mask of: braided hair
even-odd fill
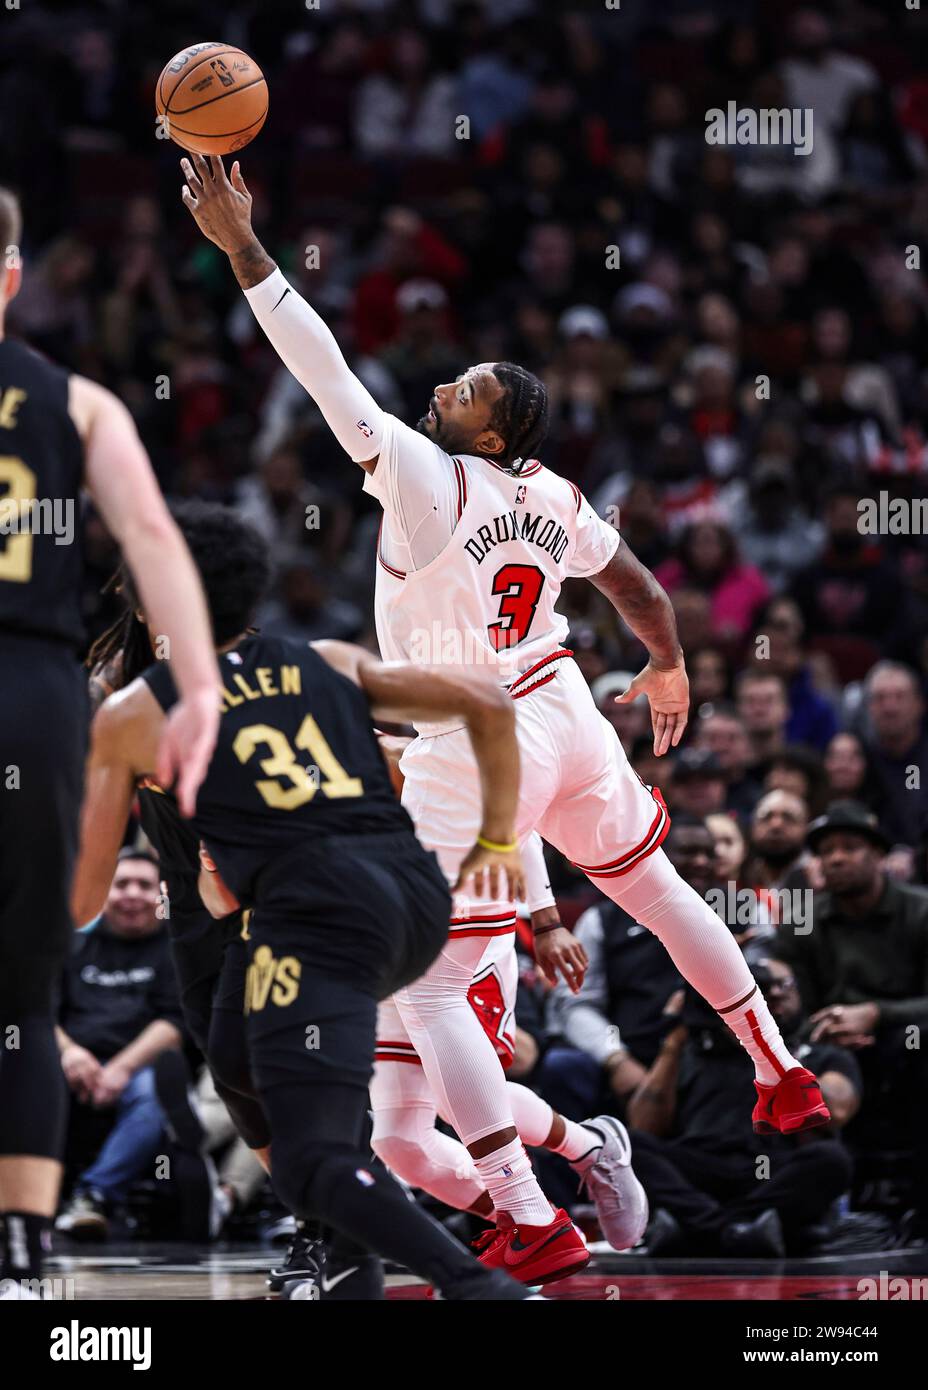
[[[94,705],[111,693],[128,685],[155,660],[147,626],[137,615],[138,602],[130,574],[123,561],[102,589],[104,594],[117,593],[124,604],[124,612],[92,644],[85,662],[91,673],[91,692]]]
[[[193,558],[206,595],[216,645],[220,647],[246,630],[271,577],[267,545],[256,530],[228,507],[197,501],[184,501],[170,508]],[[123,562],[105,589],[119,593],[125,605],[124,613],[92,646],[87,661],[98,682],[111,690],[123,688],[155,661],[146,624],[137,615],[139,601],[131,575]]]
[[[514,473],[518,473],[527,461],[536,455],[546,436],[548,428],[548,404],[546,388],[538,377],[514,363],[500,362],[493,365],[494,376],[503,388],[503,393],[494,405],[489,427],[500,435],[507,443],[503,454],[494,460],[500,462]]]

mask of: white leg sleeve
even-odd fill
[[[440,1133],[435,1127],[436,1109],[428,1083],[421,1066],[397,1062],[377,1062],[370,1090],[374,1117],[372,1146],[376,1154],[397,1177],[452,1207],[466,1211],[486,1192],[468,1151],[459,1141]]]
[[[515,1124],[522,1142],[531,1147],[543,1147],[550,1133],[554,1119],[554,1111],[548,1102],[528,1088],[518,1083],[508,1081],[507,1088]]]
[[[423,977],[394,996],[394,1001],[424,1069],[435,1103],[442,1113],[451,1117],[456,1130],[465,1146],[513,1125],[504,1073],[491,1042],[468,1001],[468,991],[486,943],[482,937],[450,938],[444,950]]]

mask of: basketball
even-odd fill
[[[156,90],[156,111],[164,119],[167,133],[175,143],[188,150],[205,155],[223,155],[239,150],[248,144],[262,128],[268,112],[267,84],[259,66],[243,50],[218,42],[194,44],[175,55],[165,66],[158,79]]]

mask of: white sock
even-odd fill
[[[561,1143],[551,1151],[563,1156],[571,1163],[586,1157],[603,1146],[604,1140],[602,1136],[593,1130],[581,1124],[562,1117],[566,1128],[565,1137]]]
[[[521,1140],[517,1138],[482,1158],[474,1158],[474,1165],[493,1201],[496,1212],[507,1212],[517,1224],[536,1226],[548,1226],[553,1218],[553,1209],[538,1184]]]
[[[762,1084],[775,1085],[789,1069],[802,1065],[790,1053],[771,1014],[759,986],[756,986],[747,998],[742,998],[718,1009],[721,1017],[751,1057],[755,1066],[756,1079]]]
[[[507,1088],[512,1110],[513,1119],[523,1143],[533,1147],[546,1147],[556,1115],[551,1105],[530,1089],[517,1083],[509,1082]],[[604,1141],[598,1133],[561,1115],[565,1128],[565,1136],[559,1145],[548,1150],[564,1156],[568,1161],[577,1161],[602,1146]]]

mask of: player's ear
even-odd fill
[[[476,452],[493,457],[497,457],[504,453],[506,448],[505,441],[494,430],[485,430],[474,439],[474,447]]]
[[[4,302],[10,302],[17,295],[21,286],[22,278],[22,272],[21,267],[18,263],[17,265],[6,267],[4,290]]]

